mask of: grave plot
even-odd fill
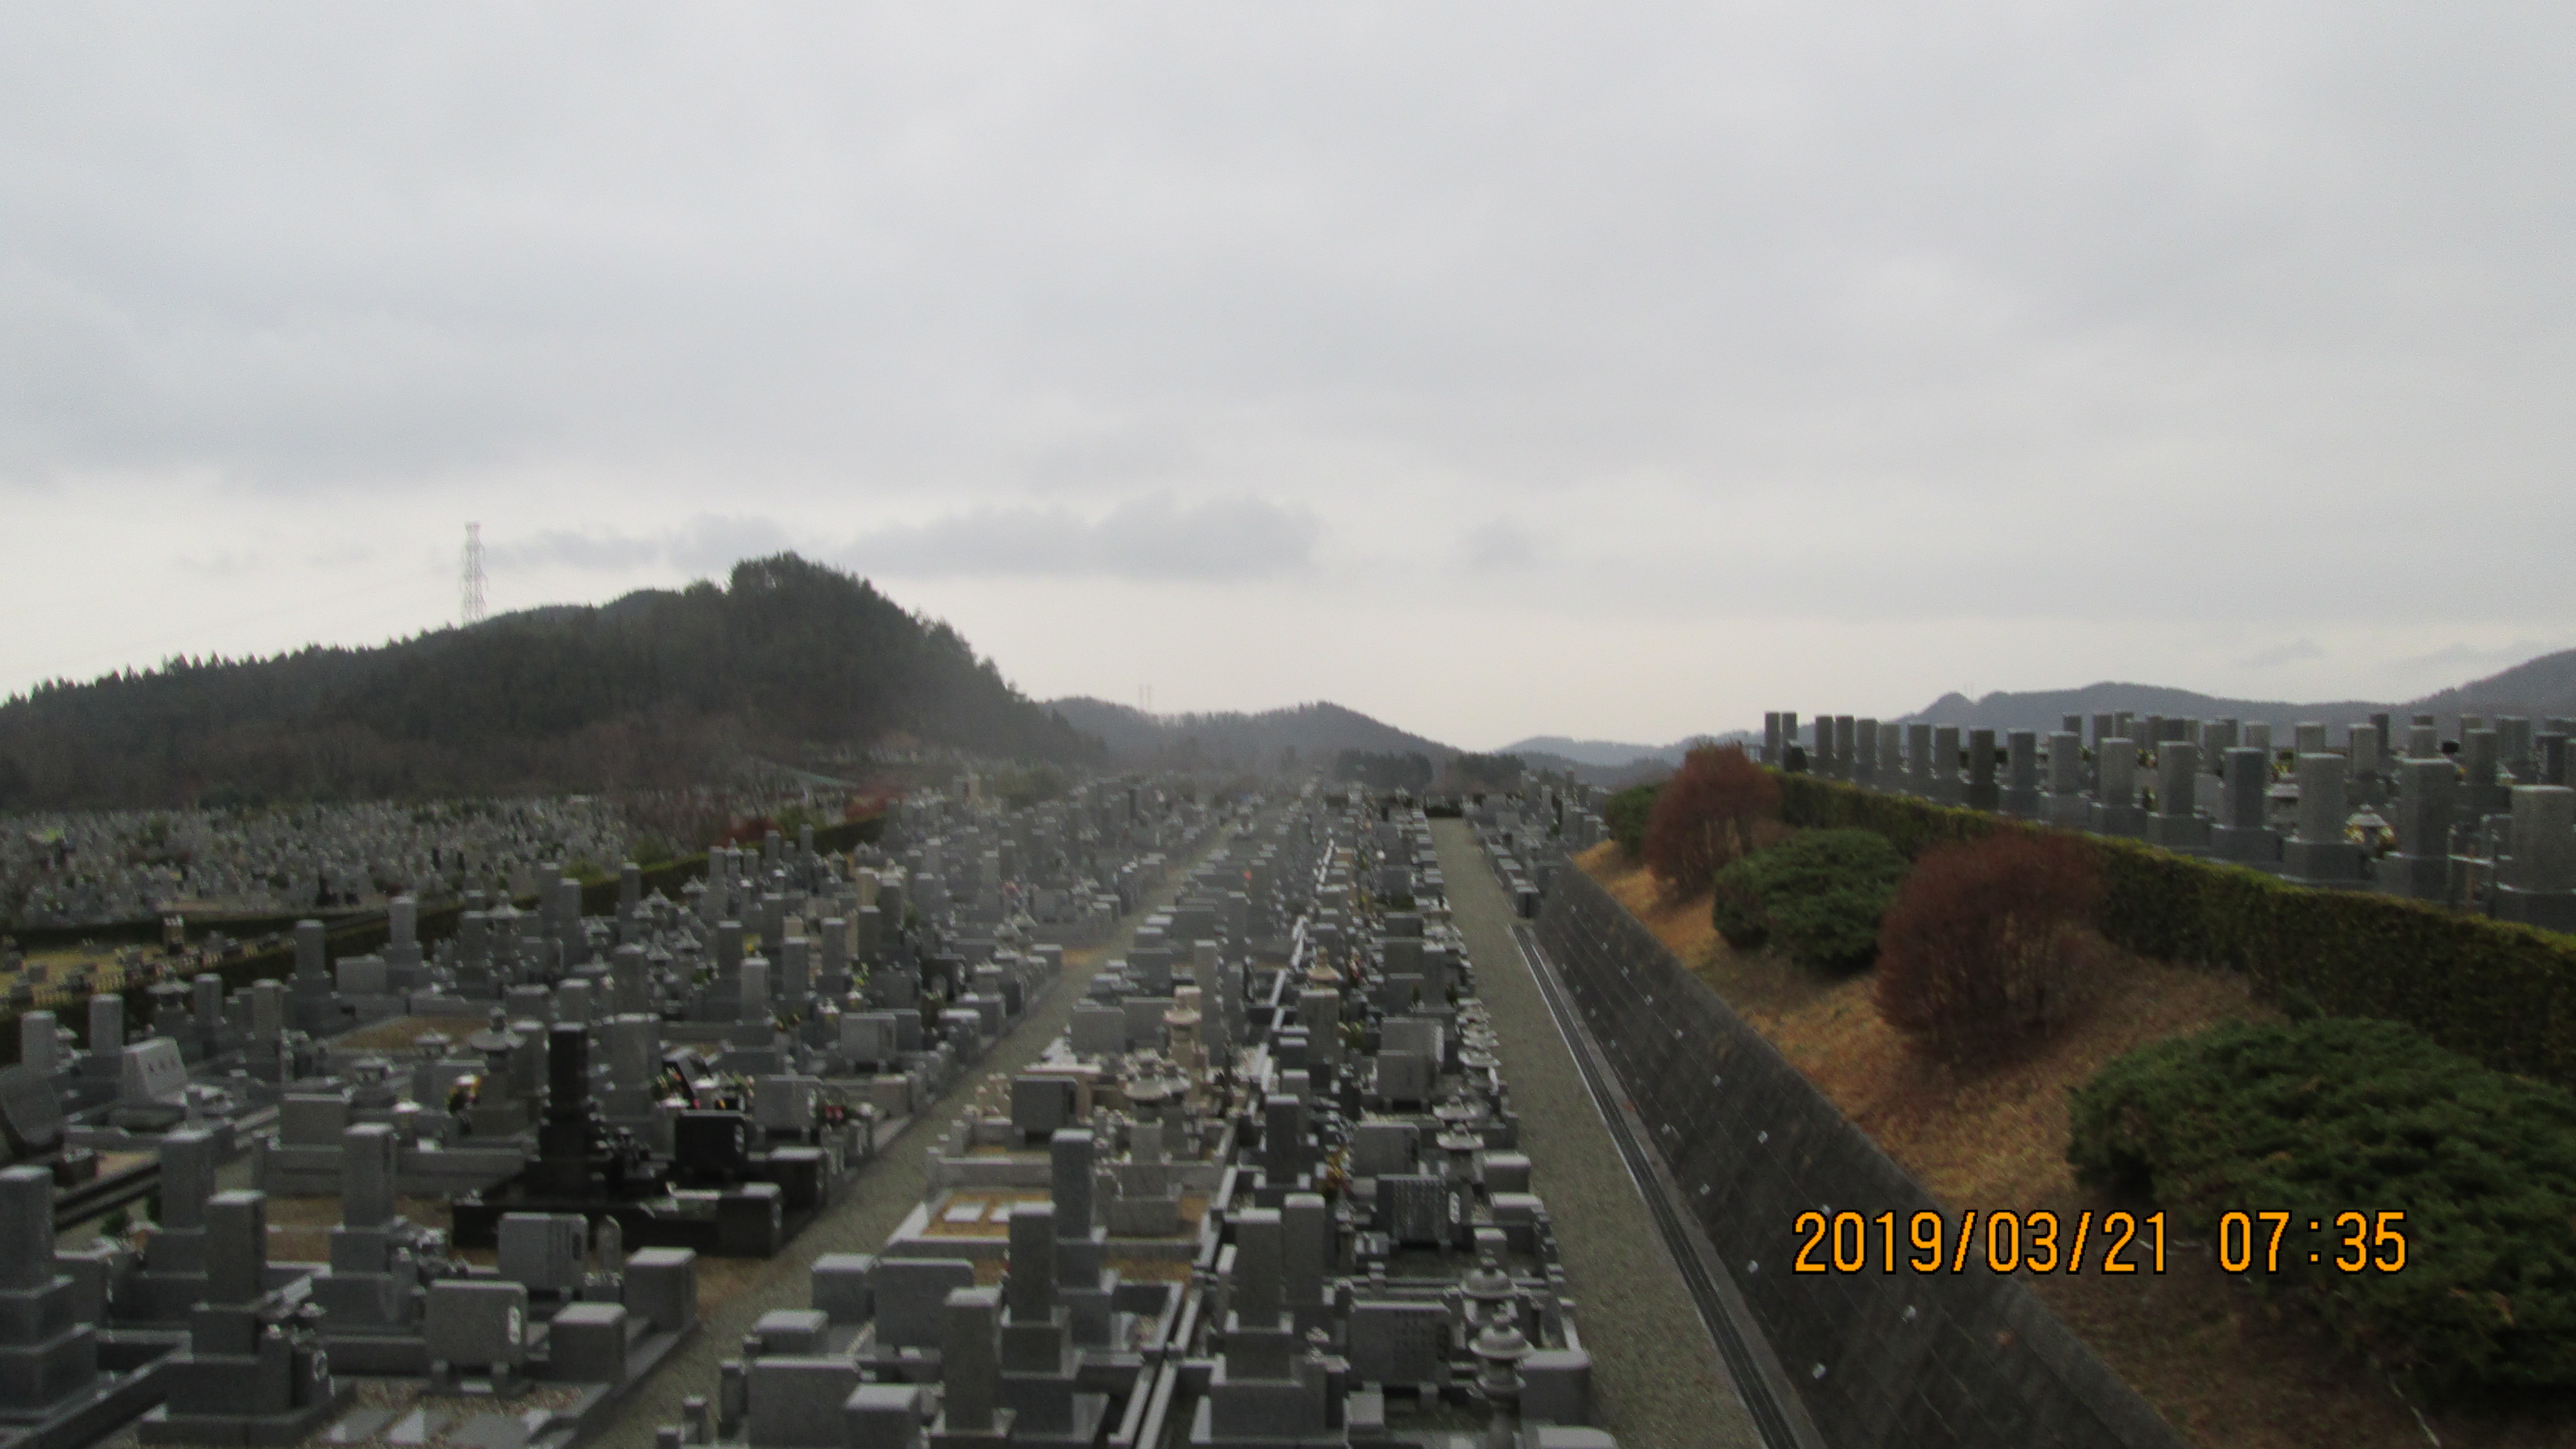
[[[665,1446],[1096,1445],[1451,1443],[1457,1433],[1527,1449],[1609,1445],[1592,1420],[1590,1362],[1467,958],[1451,926],[1420,815],[1386,819],[1311,798],[1228,842],[1186,881],[1174,909],[1097,977],[1063,1037],[1024,1071],[985,1083],[964,1123],[933,1150],[930,1193],[876,1253],[827,1255],[812,1268],[809,1307],[768,1313],[680,1424],[661,1429]]]

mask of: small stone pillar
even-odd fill
[[[406,986],[418,983],[408,972],[423,963],[417,935],[418,905],[416,898],[406,893],[394,897],[388,904],[388,941],[382,954],[390,969],[407,973],[394,977],[396,981]]]
[[[2199,773],[2199,747],[2190,741],[2178,739],[2166,742],[2159,750],[2156,811],[2149,822],[2149,840],[2162,848],[2188,854],[2205,854],[2209,849],[2209,823],[2197,810],[2197,785]]]
[[[2560,786],[2519,786],[2512,790],[2511,856],[2499,864],[2493,907],[2497,917],[2558,931],[2576,930],[2576,789]]]
[[[1999,810],[2001,801],[1996,775],[1996,735],[1992,728],[1975,728],[1968,732],[1969,765],[1965,801],[1968,808],[1989,812]]]
[[[88,1004],[89,1039],[88,1048],[92,1063],[104,1061],[110,1064],[109,1075],[114,1075],[125,1040],[125,1004],[121,994],[101,993],[90,997]]]
[[[2284,877],[2303,885],[2340,888],[2359,887],[2365,883],[2363,848],[2344,839],[2344,826],[2350,810],[2345,791],[2347,761],[2343,755],[2329,752],[2301,753],[2298,763],[2300,794],[2298,825],[2284,849]]]
[[[2007,772],[2003,789],[2002,808],[2005,813],[2019,819],[2031,820],[2043,818],[2044,814],[2038,774],[2038,735],[2033,730],[2012,730],[2006,736]]]
[[[2570,779],[2569,742],[2570,733],[2550,730],[2535,735],[2538,779],[2537,784],[2566,786],[2576,783]]]
[[[0,1170],[0,1308],[0,1359],[9,1370],[0,1376],[0,1406],[39,1421],[50,1406],[87,1393],[97,1377],[96,1326],[73,1322],[73,1279],[55,1272],[54,1183],[49,1168],[26,1165]]]
[[[2455,809],[2457,771],[2449,761],[2438,756],[2400,760],[2396,769],[2395,829],[2398,848],[2375,863],[2375,883],[2382,892],[2420,900],[2441,901],[2449,898],[2450,846]]]
[[[40,1074],[50,1074],[60,1067],[61,1061],[57,1019],[51,1011],[29,1011],[20,1018],[21,1064]]]
[[[2099,834],[2136,838],[2144,829],[2144,812],[2136,805],[2136,744],[2126,737],[2115,737],[2101,741],[2096,748],[2096,770],[2098,781],[2089,829]]]
[[[2461,763],[2464,773],[2461,800],[2464,815],[2471,820],[2510,810],[2510,786],[2499,778],[2500,738],[2496,731],[2484,729],[2463,729]]]
[[[1962,746],[1958,726],[1935,726],[1932,732],[1932,751],[1931,798],[1935,803],[1954,806],[1961,804],[1963,794],[1959,765]]]
[[[2406,756],[2411,759],[2437,759],[2441,757],[2438,725],[2433,716],[2419,715],[2414,717],[2407,731]]]
[[[2060,828],[2081,830],[2089,827],[2091,802],[2085,797],[2087,766],[2081,746],[2081,733],[2068,728],[2048,736],[2046,816],[2049,823]]]
[[[991,1287],[951,1289],[946,1301],[946,1318],[942,1341],[941,1379],[944,1392],[943,1408],[930,1436],[936,1449],[997,1449],[1010,1443],[1016,1413],[999,1402],[1001,1369],[998,1348],[1000,1291]]]

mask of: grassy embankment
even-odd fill
[[[2275,1019],[2239,977],[2116,954],[2097,1004],[2031,1055],[1985,1071],[1958,1072],[1921,1061],[1872,1008],[1873,974],[1823,979],[1771,953],[1732,950],[1713,928],[1708,895],[1667,902],[1653,876],[1606,842],[1577,861],[1953,1214],[1963,1209],[2074,1212],[2128,1206],[2076,1182],[2067,1163],[2067,1092],[2128,1051],[2228,1021]],[[2435,1442],[2472,1449],[2576,1449],[2576,1405],[2552,1401],[2410,1407],[2368,1363],[2338,1347],[2304,1311],[2287,1311],[2219,1271],[2206,1241],[2173,1241],[2165,1275],[2024,1275],[2045,1303],[2194,1443],[2216,1449],[2396,1449]]]

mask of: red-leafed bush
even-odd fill
[[[1717,871],[1753,848],[1756,825],[1779,817],[1780,789],[1770,774],[1751,761],[1740,746],[1705,746],[1689,751],[1680,767],[1656,793],[1643,838],[1643,861],[1673,899],[1689,899],[1708,889]]]
[[[1988,1061],[2026,1047],[2081,1007],[2103,947],[2088,921],[2103,888],[2093,851],[2073,837],[2016,830],[1933,849],[1918,858],[1881,921],[1875,1001],[1880,1015],[1929,1057],[1952,1062]]]

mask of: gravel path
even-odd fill
[[[1723,1365],[1512,936],[1513,914],[1465,821],[1437,820],[1432,828],[1455,922],[1466,938],[1478,985],[1497,1032],[1537,1191],[1546,1201],[1577,1303],[1581,1337],[1594,1358],[1594,1391],[1604,1425],[1626,1449],[1695,1449],[1699,1446],[1760,1449],[1760,1437]]]
[[[839,1252],[874,1253],[925,1194],[925,1152],[946,1134],[973,1099],[973,1086],[992,1073],[1012,1074],[1035,1059],[1062,1030],[1101,962],[1122,954],[1146,916],[1169,903],[1205,851],[1171,868],[1168,881],[1079,967],[1068,962],[1057,984],[983,1060],[958,1080],[884,1155],[864,1169],[849,1200],[796,1237],[784,1252],[751,1268],[751,1283],[702,1320],[697,1336],[658,1366],[653,1378],[635,1391],[584,1449],[650,1449],[657,1425],[681,1422],[683,1398],[693,1395],[716,1396],[718,1361],[739,1355],[742,1339],[762,1314],[772,1309],[809,1307],[810,1266],[819,1256]]]

